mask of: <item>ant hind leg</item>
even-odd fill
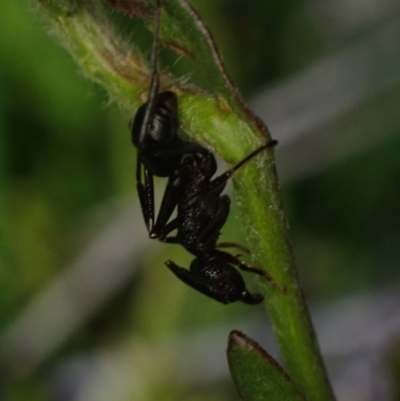
[[[238,249],[243,252],[247,254],[250,254],[250,250],[247,248],[238,243],[232,242],[221,242],[216,245],[216,248],[234,248]]]
[[[286,291],[286,288],[276,282],[273,277],[264,271],[256,267],[247,264],[238,258],[238,257],[223,251],[215,250],[214,252],[220,257],[229,263],[233,264],[239,268],[244,271],[251,272],[257,274],[261,276],[268,281],[271,285],[280,290],[284,292]]]

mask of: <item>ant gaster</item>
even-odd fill
[[[230,198],[221,194],[227,181],[237,169],[266,148],[275,145],[275,140],[258,148],[235,166],[218,177],[211,179],[216,171],[216,161],[214,155],[197,143],[183,141],[177,136],[178,122],[178,108],[176,95],[172,91],[159,92],[159,77],[157,65],[158,41],[161,9],[160,0],[156,0],[157,7],[152,55],[153,68],[148,101],[139,108],[135,116],[132,128],[132,140],[137,149],[137,188],[143,215],[150,237],[166,242],[179,244],[196,257],[192,262],[189,270],[180,267],[170,260],[166,262],[167,267],[181,280],[198,291],[220,302],[227,304],[239,300],[248,304],[256,304],[263,301],[262,295],[249,293],[241,275],[232,265],[244,270],[259,274],[278,287],[266,273],[241,261],[238,257],[217,248],[232,247],[248,251],[236,243],[217,243],[221,229],[225,223],[229,214]],[[153,176],[169,177],[156,222],[154,215],[154,197]],[[177,206],[177,217],[169,222],[169,219]],[[167,236],[176,229],[176,236]]]

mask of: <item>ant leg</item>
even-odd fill
[[[181,182],[178,170],[173,175],[169,177],[160,208],[155,226],[153,230],[150,234],[151,238],[156,238],[160,236],[166,237],[167,234],[176,228],[176,223],[173,229],[166,227],[168,227],[167,223],[171,216],[178,202],[180,193],[180,184]]]
[[[145,184],[142,183],[141,170],[142,164],[138,156],[137,160],[136,179],[136,184],[142,211],[143,217],[148,230],[151,234],[154,226],[154,192],[153,179],[152,175],[147,168],[144,168]]]
[[[245,253],[250,254],[250,250],[240,244],[233,242],[221,242],[216,245],[216,248],[235,248],[240,250]]]
[[[242,270],[245,271],[252,272],[261,276],[265,276],[266,273],[264,271],[253,266],[248,265],[244,262],[242,261],[236,256],[224,251],[215,250],[214,252],[216,252],[218,256],[219,257],[220,257],[229,263],[230,263],[238,267]]]
[[[218,238],[219,231],[223,226],[228,218],[230,207],[230,198],[226,195],[224,195],[219,198],[218,203],[216,207],[216,211],[212,219],[202,230],[199,234],[196,241],[196,248],[199,250],[206,248],[209,243],[214,239],[213,247]]]
[[[166,236],[174,230],[178,228],[178,223],[177,219],[175,219],[173,220],[167,224],[165,226],[159,234],[158,239],[163,242],[167,243],[180,244],[179,240],[176,236],[172,237],[168,237]]]
[[[264,150],[277,144],[277,140],[272,140],[266,144],[262,145],[247,156],[233,167],[211,181],[209,189],[211,191],[218,191],[222,187],[221,192],[224,187],[227,180],[231,178],[235,171],[236,171],[246,163]]]
[[[277,283],[269,274],[262,270],[253,266],[249,265],[242,261],[236,256],[235,256],[223,251],[215,250],[212,253],[216,254],[227,262],[232,264],[244,271],[251,272],[259,275],[266,279],[271,285],[280,290],[284,292],[286,291],[286,288]]]

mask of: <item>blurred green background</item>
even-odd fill
[[[3,0],[0,24],[0,274],[1,361],[0,398],[6,400],[239,400],[226,372],[224,350],[229,329],[247,327],[265,319],[262,307],[251,308],[241,305],[221,306],[190,290],[172,276],[162,263],[169,258],[186,267],[192,258],[174,246],[166,246],[147,240],[135,193],[135,153],[129,138],[128,120],[98,87],[84,78],[68,54],[57,43],[48,24],[30,1]],[[329,119],[329,123],[318,122],[318,112],[313,117],[318,130],[340,139],[341,153],[330,154],[323,168],[310,166],[305,174],[287,174],[283,189],[302,281],[309,301],[325,302],[376,289],[398,279],[400,227],[400,144],[399,101],[400,65],[394,42],[385,41],[385,57],[369,53],[371,66],[381,81],[368,76],[360,83],[367,88],[344,112]],[[218,2],[192,1],[215,34],[229,71],[246,98],[287,87],[320,60],[330,60],[343,51],[373,38],[398,21],[399,7],[392,1],[366,3],[348,0],[339,3],[315,1],[222,0]],[[272,128],[272,135],[279,140],[278,171],[300,171],[300,149],[314,149],[308,159],[326,152],[319,142],[299,131],[293,118],[290,141]],[[222,239],[244,242],[234,207]],[[122,255],[120,260],[109,259],[107,280],[101,280],[102,270],[85,270],[87,259],[94,265],[112,254]],[[282,120],[290,122],[295,110],[290,110],[291,102],[280,104]],[[317,97],[310,102],[310,110],[317,110],[323,100]],[[101,247],[96,260],[95,244],[109,244]],[[295,144],[291,157],[284,157],[291,145]],[[211,353],[215,359],[206,359],[202,353]],[[371,124],[371,110],[378,114]],[[322,81],[329,85],[329,73]],[[347,71],[334,71],[339,77]],[[81,317],[74,321],[74,311]]]

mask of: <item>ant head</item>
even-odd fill
[[[165,143],[174,141],[177,137],[178,121],[178,107],[176,94],[170,91],[166,91],[158,94],[156,97],[153,110],[154,111],[150,118],[148,134],[150,135],[151,139],[158,143]]]
[[[168,91],[157,94],[151,98],[139,108],[135,116],[132,126],[132,140],[135,146],[140,147],[153,144],[162,144],[172,142],[177,139],[178,120],[177,103],[177,98],[174,92]],[[147,127],[144,127],[146,115],[148,107],[150,110]]]

